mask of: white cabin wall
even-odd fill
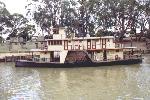
[[[116,52],[116,54],[120,57],[118,58],[123,59],[123,51],[118,51],[120,52]]]
[[[42,60],[42,58],[46,58],[45,61],[50,62],[50,57],[51,59],[50,54],[50,52],[48,52],[44,53],[46,52],[40,52],[40,57],[41,59],[39,60]]]
[[[51,45],[49,46],[48,47],[48,51],[63,51],[64,50],[64,46],[62,45]]]
[[[48,45],[48,51],[59,51],[61,52],[60,55],[61,58],[60,59],[61,61],[59,62],[63,63],[65,60],[64,55],[66,56],[69,49],[70,50],[79,50],[79,46],[80,46],[80,50],[87,50],[87,40],[91,39],[89,40],[91,40],[91,50],[95,51],[94,55],[92,55],[96,58],[93,60],[99,60],[99,61],[103,60],[102,41],[102,39],[104,44],[103,45],[104,49],[105,47],[105,43],[104,43],[106,39],[106,50],[108,51],[107,54],[107,59],[110,60],[115,60],[115,56],[118,55],[119,58],[122,59],[123,59],[123,50],[118,47],[118,49],[114,49],[116,48],[116,43],[114,42],[114,38],[109,37],[105,38],[106,37],[100,38],[96,38],[92,37],[94,38],[90,37],[92,38],[86,38],[82,39],[83,38],[75,39],[66,39],[62,40],[62,45]],[[68,40],[68,50],[65,50],[64,49],[64,41],[67,42]],[[95,45],[95,40],[96,42],[96,51],[95,48],[92,47],[92,44]],[[96,52],[99,50],[100,50],[100,52]],[[52,41],[51,39],[50,41]],[[65,48],[67,49],[67,47]],[[109,50],[110,49],[112,50]]]
[[[107,53],[107,59],[111,60],[115,60],[115,56],[117,56],[121,59],[123,59],[123,51],[121,50],[118,51],[120,52],[116,52],[116,50],[109,50]]]
[[[64,63],[65,61],[65,59],[67,55],[68,51],[61,51],[60,54],[60,63]]]
[[[40,52],[33,52],[33,55],[40,55]]]
[[[78,39],[74,40],[70,39],[65,40],[68,41],[68,50],[79,50],[79,46],[80,46],[80,50],[87,50],[87,39]],[[106,39],[104,38],[97,38],[95,39],[91,39],[91,49],[102,49],[102,39]],[[57,51],[60,50],[64,50],[64,39],[62,42],[62,45],[48,45],[48,50],[52,51],[53,50]],[[115,49],[116,47],[115,48],[114,38],[107,38],[106,41],[106,49]],[[93,44],[94,46],[96,41],[96,48],[93,48]],[[105,46],[103,43],[103,48],[105,48]]]
[[[102,61],[103,59],[103,52],[101,50],[100,52],[96,52],[94,53],[95,55],[95,59],[94,60],[98,61]]]
[[[87,48],[87,44],[86,40],[77,41],[73,40],[74,41],[68,42],[68,50],[79,50],[79,46],[80,46],[80,50],[88,49]],[[71,49],[71,47],[72,47],[72,48]]]
[[[114,50],[111,50],[107,51],[107,59],[110,60],[114,60],[115,59],[116,51]]]
[[[53,37],[53,39],[65,39],[66,37],[66,35],[62,34],[54,34]]]
[[[109,39],[106,39],[106,48],[111,48],[109,49],[115,48],[115,42],[114,44],[112,37],[111,39],[107,40]]]
[[[65,28],[59,28],[59,34],[53,34],[53,39],[65,39],[66,37]]]
[[[40,52],[40,58],[49,58],[50,60],[50,52],[44,53],[45,52]]]

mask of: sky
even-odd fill
[[[27,4],[27,0],[0,0],[1,1],[5,3],[6,5],[7,10],[8,9],[11,14],[15,13],[19,13],[25,15],[26,12],[25,7]]]

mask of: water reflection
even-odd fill
[[[40,81],[39,72],[35,70],[27,69],[23,68],[19,69],[16,69],[16,68],[6,64],[6,65],[0,67],[1,69],[0,74],[1,78],[0,82],[2,83],[0,85],[2,89],[1,90],[2,92],[1,97],[2,99],[0,100],[8,100],[6,99],[11,100],[25,99],[29,100],[27,99],[32,99],[36,98],[36,100],[40,99],[39,95],[40,93],[39,94],[41,84]]]
[[[11,64],[13,63],[5,64],[6,63],[0,64],[0,100],[16,100],[20,99],[27,100],[149,100],[150,98],[150,67],[149,56],[145,56],[144,62],[142,64],[129,66],[110,66],[106,67],[88,68],[81,68],[65,69],[43,68],[16,68]]]

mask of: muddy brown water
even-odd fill
[[[79,68],[64,68],[59,69],[51,68],[16,68],[14,67],[14,63],[0,63],[0,100],[150,100],[150,55],[145,55],[144,59],[142,64],[131,65],[125,66],[109,66],[101,67]]]

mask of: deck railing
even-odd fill
[[[142,55],[124,55],[124,59],[135,59],[142,58]]]
[[[51,62],[51,59],[49,58],[41,58],[36,57],[32,58],[32,61],[39,62]]]
[[[100,62],[105,61],[111,61],[122,60],[135,59],[142,59],[142,55],[125,55],[124,54],[123,59],[117,58],[119,59],[107,59],[103,60],[105,59],[97,60],[93,58],[92,61],[96,62],[95,61],[97,62],[100,61]],[[96,56],[95,55],[95,57],[96,57]]]

